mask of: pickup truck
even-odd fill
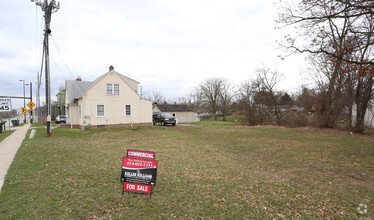
[[[161,125],[171,124],[171,125],[175,126],[176,124],[176,119],[174,117],[167,113],[158,112],[154,112],[153,115],[153,125],[155,125],[157,123],[161,123]]]

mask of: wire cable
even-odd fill
[[[52,33],[51,35],[52,39],[55,47],[56,48],[58,53],[66,68],[72,77],[74,81],[77,77],[76,78],[70,70],[62,56],[60,51],[54,39]],[[78,83],[76,84],[79,86],[82,91],[82,93],[86,91],[86,90],[82,88],[82,86]]]

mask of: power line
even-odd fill
[[[53,37],[53,35],[51,35],[54,45],[59,55],[65,66],[72,78],[72,80],[75,80],[77,77],[76,78],[70,70],[62,56],[60,51]],[[85,92],[85,88],[84,90],[81,85],[78,82],[77,84],[80,88],[82,92]],[[61,72],[60,69],[59,71]]]
[[[55,47],[56,48],[58,53],[66,68],[74,80],[74,78],[75,78],[71,71],[70,70],[62,56],[58,47],[56,43],[52,34],[51,35],[52,39]]]

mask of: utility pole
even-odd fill
[[[30,81],[30,102],[32,102],[32,84]],[[31,115],[30,120],[30,124],[34,123],[33,122],[33,111],[30,111],[30,117]]]
[[[44,34],[43,52],[45,61],[45,91],[46,95],[47,115],[47,137],[50,137],[52,135],[51,130],[51,97],[50,90],[51,92],[50,85],[50,75],[49,54],[49,36],[51,33],[50,25],[52,13],[56,12],[60,7],[59,3],[58,2],[57,4],[55,0],[48,2],[48,0],[44,0],[43,3],[39,0],[31,0],[31,2],[35,2],[35,4],[41,7],[44,12],[45,25]]]
[[[24,109],[26,105],[25,102],[25,80],[20,80],[18,81],[23,82],[23,92],[24,106],[23,105]],[[25,124],[26,120],[26,115],[24,115],[24,119],[23,121]]]

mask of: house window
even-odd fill
[[[106,94],[108,95],[112,95],[113,93],[112,84],[106,84]]]
[[[96,116],[99,117],[105,117],[105,105],[97,105],[97,112]]]
[[[106,94],[109,95],[119,95],[120,89],[119,84],[106,84]]]
[[[81,116],[81,105],[78,105],[78,112],[80,118]]]
[[[114,86],[114,95],[119,95],[120,90],[119,89],[119,84],[113,84]]]
[[[132,114],[131,109],[132,111],[131,106],[132,105],[125,105],[125,116],[131,116]]]

